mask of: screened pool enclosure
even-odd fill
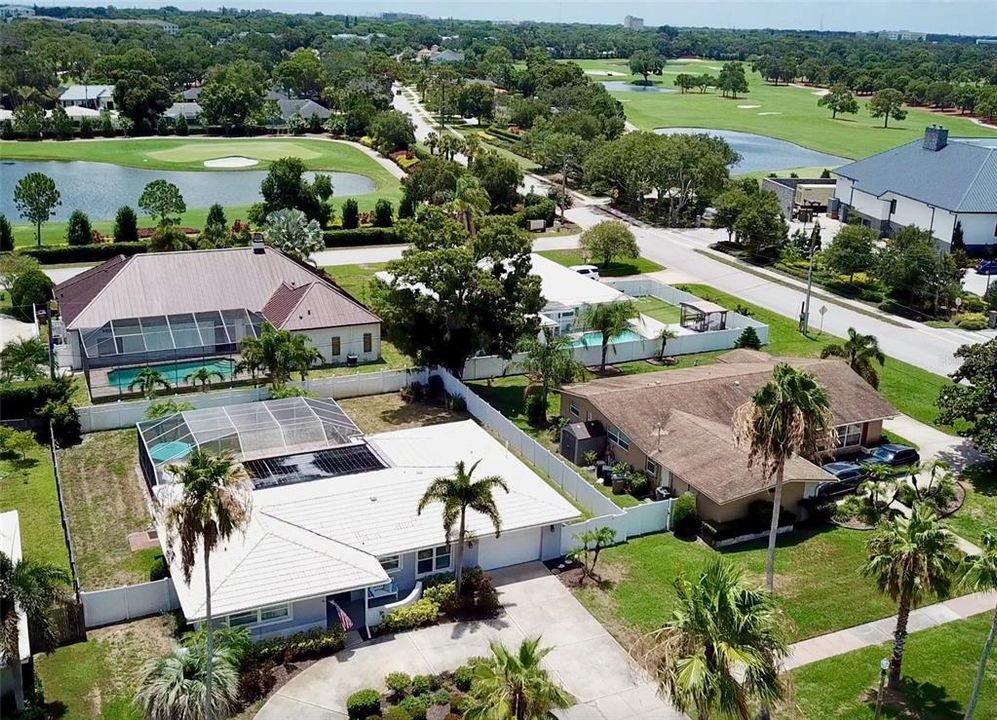
[[[165,418],[140,422],[138,428],[140,463],[149,485],[162,484],[168,464],[181,462],[196,448],[215,453],[228,452],[254,475],[264,476],[287,475],[317,461],[313,454],[327,451],[338,457],[320,458],[319,467],[364,470],[382,466],[378,460],[356,452],[357,445],[366,450],[360,430],[334,400],[296,397],[283,399],[185,411]],[[294,467],[285,462],[289,456],[312,455],[311,459]],[[282,459],[275,466],[273,458]]]

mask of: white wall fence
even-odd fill
[[[85,625],[88,629],[159,614],[177,609],[180,605],[171,577],[155,581],[103,590],[81,592],[84,611]]]

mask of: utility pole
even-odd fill
[[[809,320],[812,291],[812,285],[814,262],[816,250],[820,242],[820,228],[819,223],[815,223],[810,243],[809,262],[807,277],[807,285],[805,298],[801,310],[799,330],[802,334],[807,335],[809,328]]]

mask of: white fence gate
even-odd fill
[[[84,611],[85,625],[87,629],[169,612],[180,607],[179,600],[171,578],[165,578],[161,580],[103,590],[81,592]]]

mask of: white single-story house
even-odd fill
[[[542,294],[546,302],[541,314],[547,322],[543,325],[556,327],[556,333],[568,333],[578,329],[577,320],[578,313],[586,306],[625,301],[629,299],[625,294],[603,283],[582,275],[567,267],[536,253],[531,254],[532,272],[541,279]]]
[[[139,423],[140,453],[147,478],[160,500],[170,493],[171,475],[163,468],[194,446],[212,448],[232,448],[253,482],[252,515],[247,527],[211,554],[212,608],[218,623],[248,628],[255,639],[339,624],[337,607],[347,613],[357,628],[376,626],[391,607],[412,602],[420,596],[423,578],[455,570],[454,538],[447,539],[442,520],[442,506],[436,502],[418,514],[418,503],[433,479],[452,474],[458,461],[476,465],[475,476],[499,475],[510,490],[494,492],[503,530],[498,538],[486,516],[470,511],[464,564],[488,570],[560,556],[561,525],[580,516],[577,509],[472,419],[364,436],[333,400],[291,399],[190,411],[164,420]],[[204,619],[205,585],[200,552],[189,584],[184,582],[175,547],[161,530],[160,536],[184,615],[191,623]]]
[[[75,84],[68,87],[60,93],[59,102],[63,107],[78,106],[99,110],[109,110],[114,109],[114,94],[115,86],[101,84],[97,85]]]
[[[18,511],[0,512],[0,550],[15,564],[22,559],[22,551]],[[9,696],[13,696],[13,703],[17,710],[22,710],[24,702],[23,689],[17,687],[18,675],[7,661],[0,660],[0,705],[5,705]],[[31,675],[28,667],[31,662],[31,655],[28,624],[26,615],[22,612],[18,614],[18,660],[22,669],[20,676],[23,682]]]
[[[840,204],[845,219],[858,215],[863,224],[885,234],[892,234],[900,228],[913,225],[931,231],[941,249],[950,249],[954,235],[960,230],[968,253],[980,254],[997,243],[997,138],[949,137],[947,129],[939,126],[926,127],[923,139],[894,148],[835,169],[837,182],[834,196]]]

